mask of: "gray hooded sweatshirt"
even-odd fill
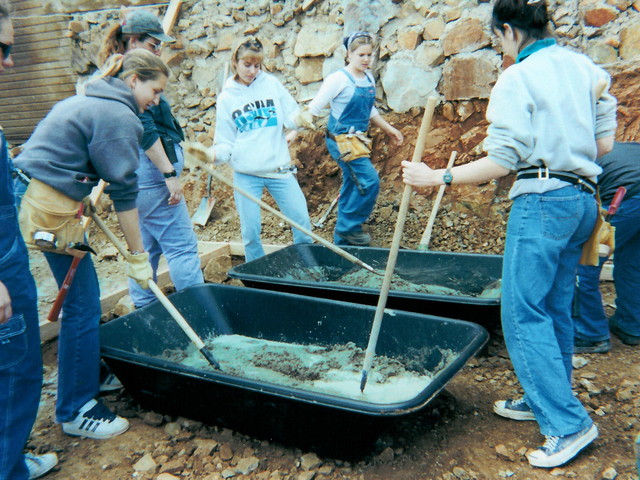
[[[135,208],[138,191],[136,171],[138,164],[138,144],[142,138],[143,128],[138,116],[138,106],[130,88],[120,79],[109,77],[104,79],[97,79],[88,84],[84,95],[75,95],[56,104],[49,113],[38,125],[15,162],[15,166],[37,179],[78,201],[90,194],[92,188],[102,179],[110,183],[105,191],[110,195],[116,211],[125,211]]]

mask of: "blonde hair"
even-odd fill
[[[233,73],[237,76],[237,64],[240,59],[246,56],[250,58],[262,61],[264,57],[263,46],[258,38],[251,36],[245,38],[238,42],[233,51],[231,59],[231,68]]]
[[[170,70],[166,64],[156,55],[144,49],[137,48],[125,54],[119,54],[111,55],[106,61],[98,78],[112,77],[116,76],[123,80],[134,74],[142,81],[156,80],[161,76],[170,77]]]

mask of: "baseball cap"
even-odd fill
[[[174,38],[164,33],[161,23],[154,14],[146,10],[137,10],[128,14],[122,23],[122,33],[126,35],[148,35],[162,42],[175,42]]]

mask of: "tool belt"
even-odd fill
[[[358,132],[354,133],[350,133],[335,135],[329,133],[326,135],[335,140],[340,154],[340,160],[347,162],[360,158],[370,157],[371,151],[372,139],[366,136],[366,133]]]
[[[22,200],[19,213],[19,226],[24,240],[29,248],[81,257],[83,257],[89,249],[84,240],[84,232],[82,224],[82,217],[79,213],[82,203],[67,196],[50,186],[32,177]]]
[[[579,187],[586,192],[595,195],[597,188],[596,183],[587,178],[583,177],[572,172],[550,170],[546,167],[536,167],[519,170],[516,178],[517,180],[526,179],[532,179],[547,180],[550,178],[555,178],[570,183]]]

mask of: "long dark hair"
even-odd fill
[[[549,19],[545,0],[496,0],[493,9],[491,26],[493,31],[497,31],[504,32],[504,24],[508,24],[524,33],[526,40],[531,39],[538,40],[550,36],[551,34],[548,27]]]

